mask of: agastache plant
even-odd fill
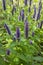
[[[42,7],[42,3],[41,0],[39,2],[39,9],[37,10],[41,11]]]
[[[36,6],[34,4],[34,11],[33,18],[35,18],[36,14]]]
[[[31,8],[32,0],[29,0],[29,12],[31,12]]]
[[[35,33],[34,30],[32,33],[32,37],[34,37]]]
[[[39,2],[39,6],[37,15],[36,20],[39,20],[40,19],[40,15],[42,7],[42,5],[41,0]]]
[[[6,10],[6,5],[5,0],[2,0],[3,9]]]
[[[37,22],[40,18],[40,10],[37,14],[36,20]]]
[[[7,49],[6,54],[9,55],[10,55],[10,51],[11,50]]]
[[[28,22],[29,21],[25,20],[25,28],[24,26],[25,30],[25,37],[27,40],[28,36]]]
[[[24,20],[24,10],[21,10],[21,16],[23,22]]]
[[[32,2],[32,0],[29,0],[29,6],[31,6]]]
[[[32,40],[30,40],[29,43],[32,44]]]
[[[38,28],[40,28],[41,30],[43,23],[42,25],[42,20],[39,24],[38,22]]]
[[[18,26],[16,29],[16,38],[19,42],[20,38],[20,31]]]
[[[16,8],[17,7],[13,6],[12,13],[13,16],[14,12],[16,13]]]
[[[11,34],[11,32],[9,28],[5,22],[4,27],[8,33],[10,36]]]
[[[27,1],[29,0],[24,0],[25,7],[27,5]]]
[[[22,22],[24,19],[23,20],[24,16],[23,18],[24,12],[23,14],[21,9],[19,16],[18,17],[19,22],[20,21],[22,17]]]

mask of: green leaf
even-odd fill
[[[43,62],[43,57],[39,56],[35,57],[33,59],[38,62]]]

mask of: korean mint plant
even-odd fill
[[[3,65],[43,65],[43,1],[41,0],[38,1],[34,0],[21,0],[23,1],[17,0],[6,0],[4,4],[2,3],[1,7],[4,7],[0,9],[2,9],[2,11],[0,13],[0,64]],[[11,3],[12,2],[14,3]],[[2,6],[3,5],[5,6]]]

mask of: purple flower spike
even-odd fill
[[[35,18],[36,14],[36,6],[34,4],[34,11],[33,18]]]
[[[11,32],[8,26],[6,25],[8,24],[4,24],[4,26],[7,31],[10,36],[11,34]]]
[[[11,50],[7,49],[6,54],[9,55],[10,55],[10,51]]]
[[[25,21],[25,36],[27,40],[28,37],[28,21]]]
[[[42,8],[42,4],[41,0],[39,2],[39,10],[40,12]]]
[[[33,32],[32,32],[32,36],[33,38],[35,33]]]
[[[24,10],[22,10],[21,13],[22,21],[24,21]]]
[[[31,6],[32,2],[32,0],[29,1],[29,6]]]
[[[42,5],[41,0],[39,2],[39,6],[38,10],[37,19],[35,20],[39,20],[40,19],[40,15],[42,7]]]
[[[30,40],[30,44],[32,44],[32,40]]]
[[[22,21],[24,21],[24,13],[22,16]]]
[[[29,0],[24,0],[25,7],[27,5],[27,1]]]
[[[20,31],[18,26],[16,29],[16,38],[19,42],[20,38]]]
[[[31,12],[31,8],[32,0],[29,0],[29,10],[28,8],[29,12]]]
[[[36,20],[39,20],[40,18],[40,12],[38,12]]]
[[[24,10],[21,10],[21,17],[24,13]]]
[[[16,8],[17,7],[13,6],[12,13],[13,16],[14,12],[16,13]]]
[[[38,28],[40,28],[41,30],[42,26],[42,22],[41,22],[39,23],[38,24]]]
[[[6,5],[5,0],[2,0],[3,9],[6,10]]]

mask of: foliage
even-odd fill
[[[0,64],[3,65],[43,65],[43,24],[42,22],[42,27],[40,27],[42,28],[38,27],[38,22],[39,24],[42,20],[43,22],[43,14],[42,16],[43,12],[43,9],[41,11],[41,16],[39,20],[34,20],[36,19],[32,18],[34,12],[33,9],[34,11],[33,6],[35,2],[36,4],[36,6],[38,9],[37,4],[38,0],[34,0],[33,4],[31,4],[31,12],[28,11],[28,10],[30,6],[26,5],[25,7],[22,0],[22,3],[20,3],[24,5],[19,6],[21,5],[17,6],[16,4],[16,12],[13,13],[13,16],[12,14],[13,4],[9,2],[11,1],[7,0],[6,3],[6,10],[4,11],[1,7],[2,7],[1,3],[2,5],[2,1],[0,1],[1,5],[0,3],[1,6],[0,7]],[[26,40],[25,35],[25,29],[24,31],[25,27],[25,21],[22,21],[22,19],[20,20],[19,21],[18,17],[20,14],[20,12],[23,8],[24,12],[25,20],[27,18],[29,26],[28,24],[29,28],[28,33],[29,31],[28,36],[28,37]],[[18,41],[15,35],[16,35],[16,28],[19,27],[20,31],[20,40]],[[11,35],[9,35],[5,27],[4,26],[6,23],[9,28],[11,32]],[[33,34],[31,33],[34,32]],[[43,7],[43,5],[41,6]]]

